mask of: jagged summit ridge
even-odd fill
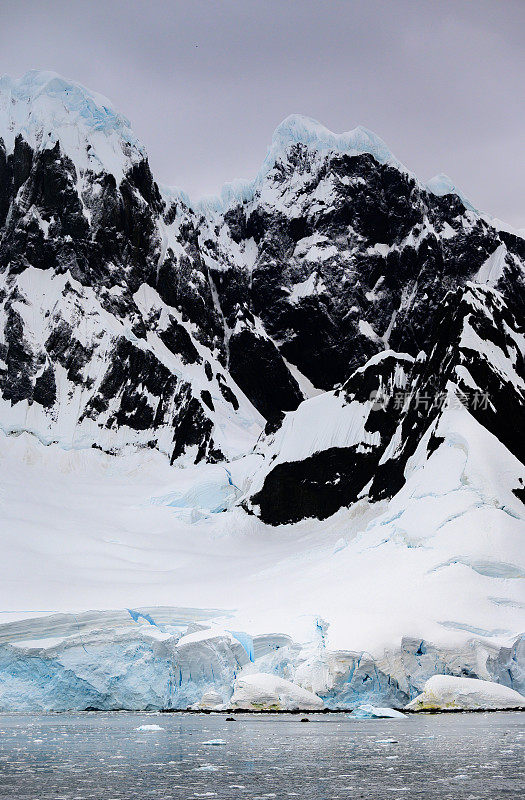
[[[69,273],[77,284],[66,285],[48,333],[79,320],[95,302],[98,331],[74,345],[84,347],[85,376],[72,371],[68,392],[95,393],[84,413],[92,415],[106,447],[123,420],[150,432],[175,423],[165,397],[180,408],[187,406],[176,388],[151,391],[159,358],[174,371],[173,355],[186,361],[184,369],[176,367],[191,407],[186,421],[177,415],[182,440],[199,439],[198,457],[226,455],[224,446],[204,445],[194,427],[203,424],[223,406],[226,417],[236,417],[242,393],[253,406],[244,416],[257,425],[258,413],[272,423],[313,393],[331,390],[380,351],[390,349],[414,356],[431,345],[434,314],[447,291],[470,280],[512,285],[515,306],[522,296],[522,244],[511,235],[497,232],[482,218],[468,210],[456,194],[430,193],[396,161],[382,140],[363,128],[337,135],[310,118],[292,114],[278,127],[263,165],[254,181],[228,187],[218,205],[199,216],[178,190],[159,190],[140,146],[136,144],[128,122],[103,98],[53,73],[30,72],[17,82],[5,77],[0,85],[0,133],[7,136],[8,156],[0,149],[0,266],[5,273],[4,336],[7,368],[0,378],[6,401],[16,407],[16,425],[24,402],[46,408],[45,431],[55,436],[62,362],[74,360],[69,335],[33,342],[33,321],[24,318],[17,292],[39,309],[37,290],[39,270],[51,277]],[[98,348],[108,329],[120,332],[122,325],[140,340],[122,361],[131,344],[119,334],[111,344],[111,370],[102,388],[87,385],[93,378]],[[142,414],[133,413],[135,381],[140,377]],[[140,433],[141,441],[159,446],[158,434]],[[25,342],[21,353],[14,324],[20,324]],[[116,400],[118,386],[124,392],[125,410]],[[112,314],[112,326],[102,322],[102,311]],[[35,279],[25,292],[29,267]],[[197,358],[194,349],[198,343],[207,350]],[[156,339],[172,350],[169,358]],[[199,368],[185,369],[202,358]]]
[[[328,151],[351,155],[368,153],[374,156],[379,163],[390,163],[401,164],[395,158],[383,140],[373,132],[362,126],[358,126],[352,130],[338,134],[333,132],[313,118],[299,114],[291,114],[280,123],[273,134],[271,148],[265,161],[272,161],[292,144],[299,143],[309,146],[318,151]]]
[[[0,137],[4,142],[7,152],[12,152],[16,136],[20,135],[35,149],[51,149],[59,140],[62,151],[83,171],[110,172],[120,181],[134,161],[147,157],[146,150],[133,133],[130,121],[116,109],[106,97],[52,71],[30,70],[18,79],[5,75],[0,78]],[[340,133],[335,133],[313,118],[300,114],[291,114],[277,126],[260,169],[254,178],[234,180],[225,184],[218,195],[191,200],[179,187],[163,186],[162,191],[166,197],[179,199],[198,213],[223,212],[234,205],[252,199],[276,164],[286,156],[291,147],[299,144],[318,154],[360,155],[369,154],[380,164],[388,164],[417,179],[393,154],[383,140],[373,132],[362,126]],[[448,176],[440,174],[428,181],[424,188],[437,195],[456,194],[469,210],[476,211],[474,207]]]
[[[236,203],[249,201],[253,198],[277,163],[287,157],[290,149],[296,145],[303,145],[312,153],[327,155],[328,153],[351,156],[369,154],[380,164],[389,164],[404,172],[409,173],[407,169],[391,152],[384,141],[373,132],[362,126],[358,126],[352,130],[338,134],[333,132],[316,120],[308,116],[299,114],[291,114],[280,123],[275,130],[269,147],[260,169],[253,179],[240,179],[224,184],[219,195],[202,198],[194,204],[196,210],[205,211],[211,210],[224,211]]]
[[[52,149],[59,141],[61,150],[83,171],[90,169],[95,172],[108,171],[121,178],[132,162],[144,157],[145,150],[133,134],[129,120],[122,114],[114,109],[110,101],[102,95],[91,91],[75,81],[67,80],[55,72],[31,70],[17,80],[5,75],[0,78],[0,136],[3,140],[8,153],[13,151],[15,141],[18,134],[35,150]]]

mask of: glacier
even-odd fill
[[[116,456],[91,448],[65,448],[58,443],[44,445],[29,432],[3,435],[0,462],[4,495],[0,513],[2,545],[2,612],[0,616],[0,709],[147,709],[228,707],[238,679],[257,672],[274,675],[320,697],[326,708],[357,708],[363,705],[402,707],[422,691],[425,681],[437,673],[492,679],[521,692],[525,691],[525,639],[519,636],[523,615],[523,520],[519,499],[509,490],[502,495],[501,476],[509,487],[519,485],[520,462],[461,406],[445,410],[433,434],[444,443],[428,457],[429,431],[407,465],[405,485],[392,500],[370,503],[365,496],[322,521],[310,519],[273,528],[239,506],[271,462],[262,451],[230,462],[172,468],[161,452],[125,451]],[[312,433],[314,450],[363,433],[362,408],[354,402],[350,412],[328,393],[304,402],[303,407],[328,402],[327,433],[315,429],[315,419],[283,430],[284,441],[273,452],[304,459]],[[453,586],[453,604],[443,603]]]
[[[399,651],[374,659],[370,654],[329,650],[326,645],[300,644],[283,634],[253,636],[230,633],[217,611],[165,607],[43,616],[0,623],[0,711],[163,710],[222,710],[226,709],[265,710],[291,710],[354,709],[357,716],[395,716],[394,708],[425,708],[427,694],[435,704],[451,702],[447,687],[472,693],[479,707],[490,708],[497,698],[516,708],[516,700],[525,689],[525,675],[519,671],[517,652],[525,647],[525,639],[517,640],[511,649],[482,646],[479,642],[470,642],[462,651],[441,649],[423,641],[403,640]],[[443,700],[438,700],[436,672],[443,673]],[[495,687],[484,707],[483,688]],[[252,658],[241,640],[251,640]],[[469,680],[463,677],[467,663]]]

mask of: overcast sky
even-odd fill
[[[2,0],[0,6],[0,72],[18,76],[30,68],[51,69],[106,95],[132,122],[134,131],[147,148],[154,173],[160,182],[182,186],[192,197],[215,193],[224,181],[254,175],[262,161],[275,126],[291,112],[314,117],[337,133],[362,124],[379,134],[403,163],[425,180],[440,172],[448,173],[477,207],[520,227],[525,226],[524,56],[525,0],[171,0],[125,0]]]

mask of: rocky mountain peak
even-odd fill
[[[115,109],[107,98],[53,72],[32,70],[16,80],[5,74],[0,80],[0,135],[8,153],[13,151],[18,135],[34,150],[51,150],[59,143],[61,153],[69,158],[80,171],[103,172],[114,175],[117,181],[121,180],[132,164],[145,157],[145,151],[132,132],[129,120]]]

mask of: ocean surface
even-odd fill
[[[0,797],[21,800],[89,800],[125,800],[218,798],[258,800],[264,798],[315,800],[363,798],[372,800],[399,797],[461,800],[495,800],[525,797],[524,753],[525,737],[525,713],[480,713],[413,716],[398,720],[354,720],[345,714],[271,715],[237,714],[234,721],[227,721],[227,714],[215,715],[89,712],[45,715],[0,714]]]

